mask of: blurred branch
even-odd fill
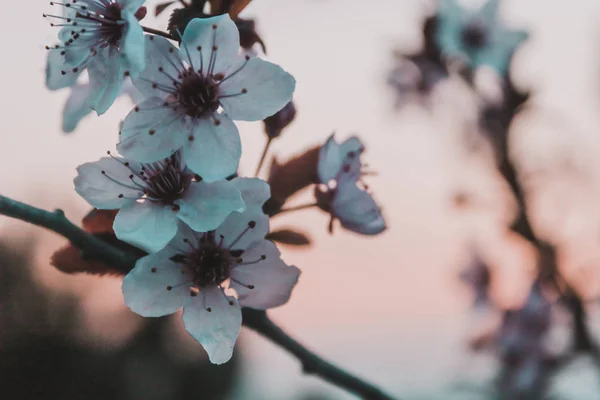
[[[34,224],[46,228],[63,236],[69,240],[88,257],[113,265],[126,273],[134,267],[137,260],[135,256],[127,252],[122,251],[84,231],[69,221],[62,210],[50,212],[16,201],[0,195],[0,214]],[[326,361],[310,351],[289,336],[267,317],[266,312],[249,309],[242,309],[244,325],[264,336],[285,349],[301,361],[305,373],[316,375],[336,386],[347,390],[370,400],[394,400],[375,387]]]
[[[254,309],[243,309],[243,317],[244,325],[256,331],[280,346],[284,348],[296,357],[301,362],[304,373],[316,375],[329,382],[339,387],[343,388],[360,396],[364,399],[373,400],[392,400],[393,398],[372,385],[324,360],[313,353],[289,336],[280,328],[270,320],[265,311],[255,310]]]
[[[600,369],[600,348],[593,338],[587,324],[587,314],[585,308],[584,301],[574,288],[563,279],[558,270],[556,252],[554,247],[540,240],[535,234],[528,216],[526,205],[525,193],[518,180],[516,168],[508,156],[506,140],[500,147],[501,157],[499,169],[509,185],[517,201],[519,208],[518,215],[510,228],[527,240],[538,250],[540,257],[545,258],[545,262],[541,263],[542,268],[539,272],[539,279],[551,282],[563,296],[564,302],[573,318],[574,341],[573,348],[575,352],[587,352],[593,357],[596,364]],[[504,138],[509,137],[505,133]]]

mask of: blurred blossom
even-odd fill
[[[400,108],[408,102],[412,100],[416,100],[424,105],[428,105],[428,98],[436,84],[440,82],[447,77],[447,71],[438,64],[421,55],[413,57],[399,58],[395,67],[389,74],[388,79],[388,83],[397,93],[396,107]]]
[[[476,310],[481,310],[486,309],[489,307],[493,307],[489,294],[491,279],[491,273],[488,266],[479,256],[475,255],[465,270],[460,275],[461,280],[472,288],[475,294],[475,299],[473,305]]]
[[[145,67],[145,47],[143,31],[138,21],[145,13],[137,13],[145,0],[132,0],[110,1],[80,0],[76,2],[53,2],[49,3],[61,9],[60,15],[45,14],[43,15],[57,22],[50,25],[62,28],[58,34],[61,44],[47,48],[49,52],[47,65],[46,82],[47,87],[52,90],[73,86],[82,72],[87,69],[89,77],[89,86],[80,99],[100,115],[108,110],[122,90],[125,76],[137,76]]]
[[[357,137],[351,137],[339,145],[335,140],[333,133],[320,150],[318,165],[318,175],[320,184],[315,189],[318,207],[331,214],[331,219],[328,231],[333,232],[333,220],[338,219],[343,227],[354,232],[366,235],[374,235],[383,232],[386,228],[386,224],[380,209],[370,194],[366,191],[367,187],[362,181],[362,176],[369,174],[363,168],[360,157],[365,148]],[[359,182],[364,188],[358,187]]]
[[[501,20],[499,14],[500,0],[489,0],[477,10],[473,11],[462,8],[456,0],[442,0],[437,13],[437,28],[435,36],[442,55],[451,63],[457,63],[462,66],[475,70],[484,65],[493,69],[501,76],[506,76],[512,56],[515,51],[529,35],[524,31],[511,29],[505,26]]]
[[[503,392],[516,396],[530,396],[539,392],[543,383],[545,372],[545,363],[548,358],[548,350],[545,346],[545,339],[548,334],[551,323],[551,314],[552,308],[551,304],[544,295],[540,284],[536,282],[533,286],[526,302],[523,307],[517,310],[510,310],[506,312],[498,338],[498,345],[500,354],[505,370],[502,382]]]
[[[264,239],[269,230],[269,220],[262,210],[263,203],[270,197],[268,185],[259,179],[237,178],[231,181],[242,191],[246,208],[244,212],[231,214],[220,227],[208,232],[196,232],[187,227],[181,227],[173,240],[163,250],[140,259],[133,270],[124,278],[122,288],[126,305],[141,316],[156,317],[171,314],[183,307],[183,319],[186,329],[206,350],[211,361],[216,364],[226,363],[231,357],[242,323],[241,307],[265,309],[279,306],[287,302],[301,272],[297,268],[284,263],[277,248],[271,241]],[[234,290],[238,297],[230,295],[229,290]]]

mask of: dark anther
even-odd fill
[[[152,273],[156,273],[157,270],[154,266],[151,270]]]
[[[241,256],[243,254],[244,250],[230,250],[230,255],[235,258],[237,258]]]
[[[250,221],[248,224],[249,228],[253,229],[254,227],[255,229],[256,223],[255,221],[254,221]]]

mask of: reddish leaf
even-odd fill
[[[287,161],[281,164],[274,158],[270,170],[268,182],[271,187],[271,193],[272,201],[281,206],[286,202],[288,198],[302,189],[318,182],[317,167],[320,147],[315,147],[308,150],[302,154]]]
[[[277,230],[279,231],[270,232],[265,238],[279,243],[297,246],[305,246],[311,244],[311,240],[306,234],[288,229]]]
[[[252,0],[234,0],[232,4],[229,8],[228,12],[231,18],[231,19],[235,20],[238,16],[248,5],[251,1]]]
[[[210,13],[213,15],[218,15],[223,14],[227,11],[224,9],[224,5],[222,0],[211,0],[209,1],[210,5]]]
[[[104,275],[123,276],[123,273],[102,262],[90,259],[83,259],[80,250],[75,247],[71,244],[68,245],[57,251],[51,256],[51,264],[59,270],[67,274],[84,273],[103,276]]]
[[[118,210],[103,210],[93,209],[83,218],[82,222],[82,226],[84,230],[90,233],[114,233],[113,228],[113,223],[116,216]]]

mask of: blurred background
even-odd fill
[[[295,100],[298,117],[271,149],[283,160],[321,143],[335,130],[339,139],[357,133],[368,147],[363,159],[379,174],[368,181],[390,227],[384,234],[369,239],[336,228],[334,235],[327,233],[328,215],[313,209],[286,214],[271,222],[274,228],[293,227],[310,234],[314,243],[308,248],[282,247],[284,259],[304,271],[289,303],[269,313],[275,321],[310,349],[403,399],[485,399],[499,366],[494,355],[473,353],[468,343],[480,327],[496,323],[498,312],[481,317],[471,307],[475,295],[458,277],[471,260],[474,245],[494,273],[492,297],[505,307],[516,307],[525,302],[535,267],[533,250],[505,230],[516,206],[487,153],[472,150],[482,144],[465,133],[465,119],[476,116],[473,101],[458,81],[450,80],[436,87],[430,108],[413,104],[396,109],[396,93],[385,83],[394,63],[393,50],[413,51],[421,47],[423,19],[432,11],[432,2],[412,0],[254,0],[241,16],[255,18],[271,59],[297,77]],[[220,367],[208,364],[202,348],[185,334],[180,318],[142,319],[124,307],[118,278],[64,275],[48,265],[51,254],[66,242],[62,237],[19,222],[0,217],[0,391],[15,399],[180,399],[350,399],[354,397],[313,377],[303,376],[296,359],[258,335],[243,328],[234,360]],[[589,304],[590,326],[600,340],[600,318],[593,298],[600,296],[600,57],[600,5],[594,0],[505,0],[501,12],[508,24],[528,29],[531,37],[518,51],[512,63],[512,77],[518,87],[536,91],[535,107],[518,118],[510,134],[517,163],[527,172],[543,171],[543,178],[532,188],[530,206],[535,228],[561,246],[559,257],[564,274],[581,283]],[[3,132],[0,136],[0,184],[2,194],[47,209],[61,208],[77,223],[91,208],[72,190],[76,167],[115,149],[118,123],[133,106],[128,99],[120,99],[103,118],[88,116],[73,135],[61,133],[61,111],[68,92],[50,93],[44,86],[45,45],[55,43],[56,33],[40,15],[50,9],[47,1],[11,2],[2,27],[5,60],[1,68]],[[550,392],[558,399],[600,399],[600,371],[583,355],[555,375]],[[240,174],[252,175],[266,140],[260,122],[239,125],[244,148]],[[156,28],[165,27],[166,15],[157,20],[149,16],[143,23]],[[558,345],[568,333],[557,329]],[[455,200],[466,193],[468,206]]]

